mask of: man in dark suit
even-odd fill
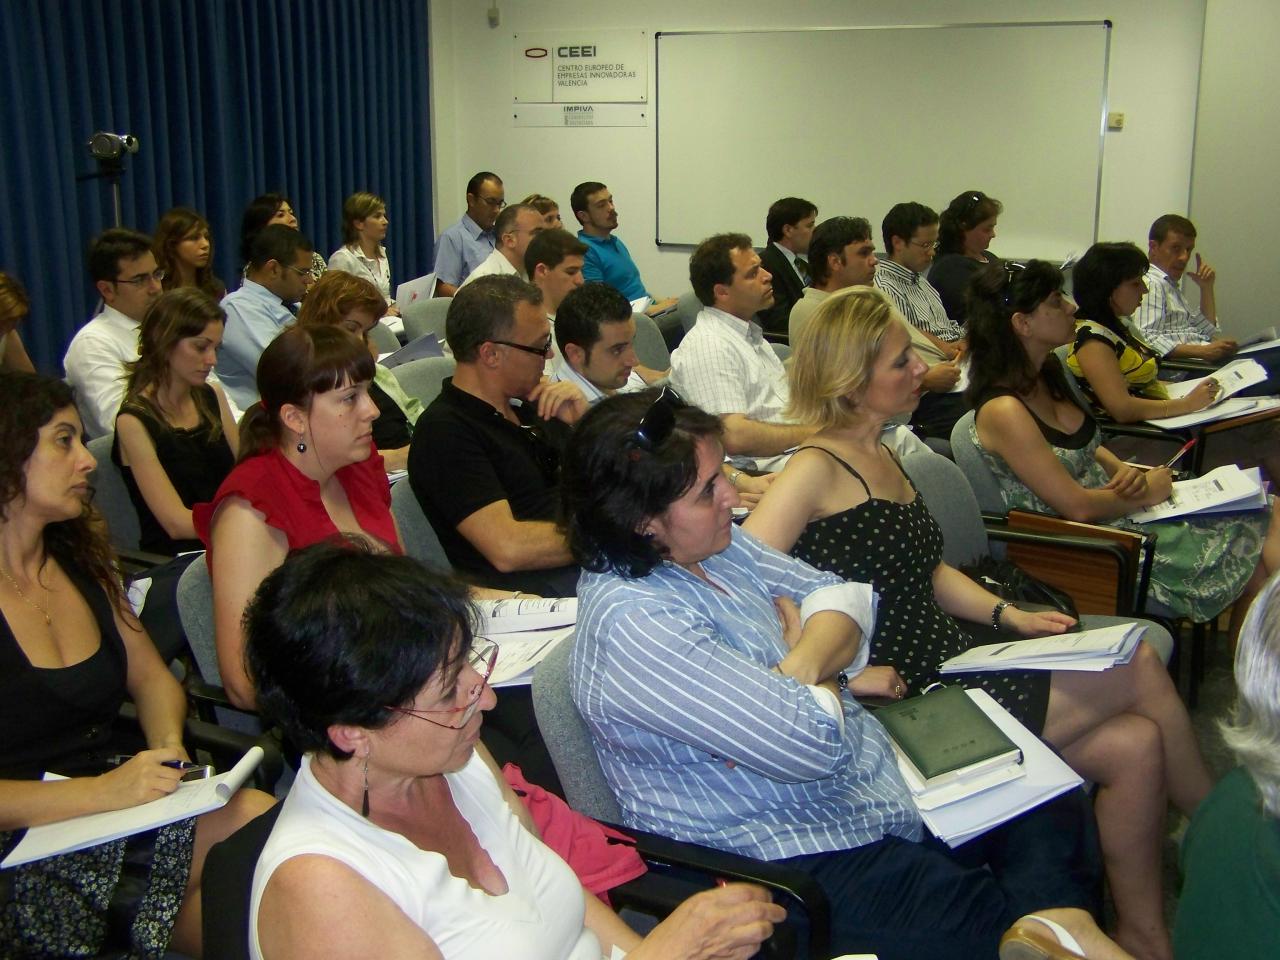
[[[786,197],[772,203],[767,214],[766,227],[769,243],[760,253],[762,265],[773,277],[774,304],[758,313],[755,319],[766,333],[787,335],[790,311],[794,303],[800,299],[809,280],[806,258],[818,211],[816,205],[809,201],[794,197]]]

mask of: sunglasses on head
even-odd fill
[[[649,407],[631,437],[637,446],[651,452],[655,450],[667,441],[674,429],[677,411],[688,406],[672,386],[665,386]]]

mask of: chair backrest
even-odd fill
[[[602,772],[589,731],[573,701],[570,690],[570,659],[575,637],[571,636],[556,647],[535,669],[532,680],[532,695],[537,725],[550,754],[568,803],[573,809],[593,818],[611,823],[621,823],[621,810]]]
[[[215,637],[212,583],[205,555],[201,554],[189,564],[179,579],[177,587],[177,602],[180,621],[201,678],[206,684],[221,687],[222,683]],[[215,711],[218,725],[249,733],[261,733],[261,725],[255,715],[218,706]]]
[[[658,371],[667,370],[670,366],[670,354],[664,336],[655,321],[644,313],[634,313],[633,318],[636,325],[636,336],[633,344],[638,360],[645,366]]]
[[[785,361],[792,355],[792,348],[789,344],[776,341],[770,341],[771,346],[779,360]]]
[[[94,488],[94,504],[106,520],[112,545],[119,550],[138,550],[141,532],[137,512],[130,497],[121,472],[111,458],[114,434],[109,434],[90,440],[86,446],[98,463],[89,480]]]
[[[452,376],[456,365],[451,357],[424,357],[409,361],[392,368],[393,373],[403,390],[409,395],[417,398],[424,406],[428,406],[439,393],[444,379]]]
[[[450,573],[451,566],[436,533],[425,515],[408,479],[404,477],[391,486],[391,511],[399,528],[407,554],[440,573]]]
[[[686,332],[692,329],[699,313],[703,310],[703,305],[691,289],[678,298],[675,311],[681,325]]]
[[[989,545],[978,502],[960,468],[950,460],[932,451],[919,450],[903,458],[903,467],[944,535],[944,560],[954,567],[969,564],[988,555]]]
[[[1064,380],[1073,401],[1084,410],[1093,410],[1093,404],[1085,394],[1079,381],[1068,366],[1067,359],[1071,350],[1072,344],[1064,344],[1055,348],[1054,352],[1060,362]]]
[[[401,306],[401,315],[407,339],[412,340],[426,333],[434,333],[442,344],[445,342],[445,326],[447,313],[452,301],[452,297],[433,297],[417,300]]]
[[[249,946],[252,883],[257,863],[281,811],[282,805],[276,804],[229,836],[211,847],[206,858],[201,879],[202,915],[202,936],[204,955],[229,960],[247,960],[251,956]]]
[[[369,338],[376,347],[379,354],[391,353],[399,349],[400,344],[394,332],[383,323],[379,322],[373,325],[369,332]]]
[[[956,463],[964,475],[982,511],[1002,515],[1007,512],[1001,492],[1000,483],[992,472],[983,455],[970,438],[970,428],[974,421],[975,411],[967,411],[954,425],[951,435],[952,452]]]

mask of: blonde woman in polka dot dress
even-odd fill
[[[850,685],[858,692],[891,691],[897,697],[938,680],[937,664],[969,647],[1005,636],[1030,636],[1064,632],[1073,622],[1062,614],[1023,611],[1008,605],[942,560],[942,534],[891,451],[880,441],[886,424],[918,404],[925,365],[914,352],[905,322],[879,290],[855,286],[826,299],[793,346],[790,417],[823,427],[792,459],[747,521],[745,528],[764,542],[849,579],[871,582],[880,597],[868,675]],[[983,688],[1056,749],[1082,776],[1099,784],[1095,810],[1118,919],[1117,942],[1140,957],[1171,958],[1160,879],[1160,843],[1167,798],[1189,815],[1212,786],[1181,701],[1157,654],[1144,642],[1130,664],[1102,672],[1005,671],[966,675],[964,683]]]

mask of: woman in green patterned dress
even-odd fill
[[[1049,263],[1032,260],[1024,267],[1014,263],[995,265],[976,276],[970,288],[971,308],[969,316],[971,375],[967,398],[976,411],[972,436],[1000,482],[1006,507],[1057,514],[1073,520],[1127,525],[1127,515],[1169,498],[1172,477],[1167,469],[1143,470],[1123,462],[1101,445],[1101,436],[1092,418],[1072,401],[1054,349],[1073,339],[1075,304],[1062,293],[1062,273]],[[1198,516],[1144,524],[1143,529],[1158,533],[1149,594],[1176,614],[1202,622],[1212,619],[1233,603],[1232,637],[1248,604],[1270,573],[1280,569],[1280,527],[1270,522],[1273,511],[1224,516]]]

